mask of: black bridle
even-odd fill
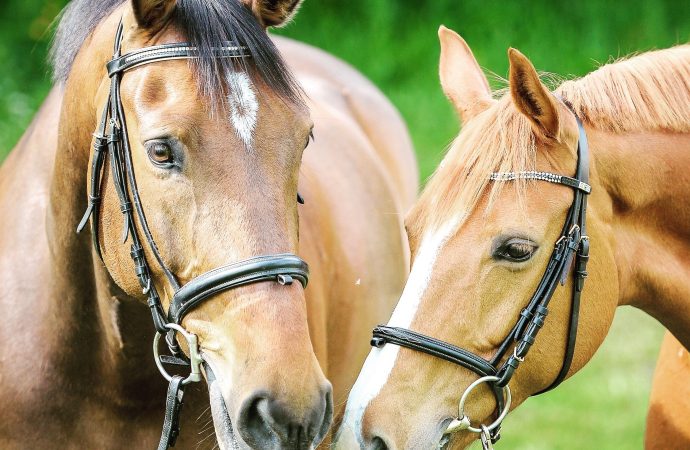
[[[115,38],[113,59],[106,66],[111,80],[110,91],[95,138],[91,167],[91,172],[87,210],[77,228],[77,232],[81,231],[90,219],[93,244],[98,255],[102,258],[99,240],[99,212],[106,155],[109,159],[113,182],[124,218],[122,242],[131,241],[131,256],[134,263],[136,274],[152,314],[154,326],[157,332],[154,347],[157,365],[166,379],[170,381],[166,403],[166,412],[159,450],[164,450],[174,445],[179,432],[179,413],[186,383],[201,380],[200,371],[201,359],[195,335],[187,332],[180,326],[182,319],[195,307],[215,294],[252,283],[271,281],[288,286],[296,280],[306,287],[309,273],[308,265],[295,254],[279,254],[260,256],[213,269],[181,285],[166,265],[154,241],[144,213],[136,182],[120,90],[121,78],[126,71],[144,64],[169,60],[199,58],[199,50],[187,43],[168,44],[149,47],[121,55],[123,27],[120,22]],[[151,268],[145,254],[135,217],[144,235],[145,240],[158,265],[174,290],[174,294],[168,311],[164,311],[157,289],[151,277]],[[250,58],[247,48],[229,43],[212,49],[216,58]],[[163,368],[162,363],[190,366],[191,373],[188,377],[170,376]],[[157,344],[161,335],[165,335],[171,355],[157,355]],[[190,358],[182,352],[176,339],[178,331],[188,343]]]
[[[564,286],[574,260],[572,300],[565,354],[561,369],[554,381],[538,394],[551,390],[561,383],[568,374],[573,358],[577,334],[580,299],[587,273],[586,268],[589,257],[589,239],[586,233],[586,219],[587,197],[591,190],[589,183],[589,155],[587,139],[582,123],[575,114],[579,132],[577,153],[578,157],[575,178],[544,172],[523,172],[491,173],[490,180],[500,182],[527,179],[539,180],[567,186],[574,190],[574,198],[566,218],[560,237],[557,241],[539,285],[527,305],[521,312],[515,325],[503,341],[492,358],[487,360],[471,352],[448,343],[399,327],[378,326],[374,328],[371,345],[377,347],[390,343],[426,353],[459,365],[474,372],[482,378],[486,378],[496,397],[499,419],[491,427],[482,427],[482,438],[486,433],[492,442],[497,441],[504,408],[504,391],[518,367],[527,355],[546,319],[549,303],[559,283]],[[498,367],[512,346],[513,350],[511,355]],[[466,418],[464,429],[469,427],[469,418],[459,417],[461,421]]]

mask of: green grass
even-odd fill
[[[501,76],[507,73],[506,49],[510,46],[518,48],[531,58],[538,69],[567,76],[584,74],[599,64],[631,52],[663,47],[690,41],[690,3],[674,0],[613,2],[609,0],[590,0],[583,2],[544,0],[519,1],[471,0],[331,0],[327,1],[307,0],[293,24],[278,32],[318,46],[348,61],[375,82],[401,111],[410,127],[424,180],[438,163],[446,146],[458,131],[458,123],[439,86],[437,78],[438,48],[436,29],[442,23],[458,31],[471,46],[481,65]],[[553,392],[530,400],[508,418],[499,448],[538,449],[632,449],[641,448],[649,385],[662,330],[655,322],[638,312],[622,309],[605,344],[588,366]],[[44,31],[65,0],[4,0],[0,5],[0,60],[4,62],[0,80],[0,161],[15,144],[50,87],[44,61],[47,44]]]

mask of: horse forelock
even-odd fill
[[[517,111],[513,105],[509,95],[505,95],[500,100],[465,124],[462,131],[451,144],[446,155],[425,188],[416,206],[411,212],[408,223],[419,231],[428,228],[437,228],[455,217],[456,228],[460,228],[475,209],[483,195],[488,189],[489,197],[487,212],[493,206],[498,195],[507,184],[490,182],[489,174],[493,172],[503,172],[533,170],[536,165],[536,139],[528,119]],[[522,193],[529,181],[518,180],[510,186]]]
[[[234,72],[244,72],[253,85],[265,86],[281,98],[292,103],[302,103],[302,90],[277,49],[251,10],[238,0],[178,0],[170,25],[186,36],[187,41],[198,48],[201,56],[189,62],[195,73],[199,91],[216,106],[227,107],[227,99],[217,94],[233,87],[228,85],[228,74]],[[76,56],[91,34],[104,19],[113,14],[116,8],[123,4],[125,0],[105,0],[101,2],[91,2],[87,0],[74,0],[62,11],[50,52],[50,62],[53,70],[53,79],[56,84],[64,83],[71,72]],[[228,41],[248,48],[249,57],[244,58],[214,58],[212,48]]]

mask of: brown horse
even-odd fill
[[[367,353],[366,342],[371,326],[388,315],[405,282],[408,260],[401,213],[411,205],[417,190],[416,165],[407,132],[397,112],[376,88],[353,69],[323,52],[293,41],[268,38],[265,27],[285,23],[298,9],[298,0],[142,0],[76,1],[70,4],[62,17],[53,51],[55,85],[32,124],[0,170],[0,304],[4,315],[0,332],[1,381],[0,448],[153,448],[160,435],[166,388],[150,354],[154,327],[126,245],[121,242],[123,218],[111,171],[104,173],[98,224],[102,263],[92,246],[88,227],[79,235],[74,231],[86,207],[91,148],[111,84],[104,66],[110,60],[119,21],[123,23],[122,54],[158,44],[188,42],[200,49],[232,40],[247,47],[251,54],[239,68],[223,58],[160,61],[131,69],[121,77],[121,94],[136,180],[149,227],[165,264],[181,284],[216,267],[255,256],[286,252],[297,253],[311,265],[310,287],[262,282],[219,293],[191,311],[181,325],[198,336],[200,351],[215,375],[210,404],[220,448],[305,449],[318,445],[331,423],[333,403],[341,407]],[[192,390],[185,399],[179,449],[214,444],[211,422],[193,424],[209,407],[209,399]],[[166,310],[174,290],[162,270],[152,263],[152,278]],[[150,246],[144,246],[146,260],[154,260]],[[307,203],[297,206],[298,191]]]
[[[410,278],[388,325],[408,329],[456,346],[488,361],[511,330],[540,282],[577,191],[589,187],[576,183],[566,187],[545,176],[534,181],[535,171],[573,177],[580,165],[579,146],[588,136],[590,153],[589,176],[591,187],[586,225],[591,245],[587,280],[582,293],[574,356],[564,375],[571,376],[586,364],[603,341],[618,305],[634,305],[661,321],[680,342],[671,349],[676,365],[687,365],[686,351],[690,346],[690,181],[687,174],[690,158],[690,45],[647,53],[600,68],[582,79],[564,82],[553,94],[544,86],[530,61],[516,50],[510,49],[510,92],[494,100],[487,81],[467,44],[455,33],[442,27],[439,32],[441,44],[440,75],[442,86],[463,121],[462,130],[406,220],[413,260]],[[450,424],[467,429],[458,410],[459,397],[478,377],[468,369],[418,351],[387,343],[371,352],[350,395],[336,446],[340,448],[399,449],[464,448],[479,435],[464,431],[448,434]],[[573,297],[573,273],[564,267],[566,285],[555,289],[544,324],[528,355],[514,357],[512,341],[495,368],[511,358],[519,365],[510,383],[513,407],[552,385],[564,365]],[[485,436],[497,405],[489,384],[481,384],[467,400],[465,412],[473,427]],[[688,416],[672,407],[663,414],[679,416],[665,428],[670,433],[680,426],[686,430],[683,444],[672,448],[688,448]],[[676,376],[667,396],[675,395],[673,406],[684,402],[686,411],[690,385]],[[585,125],[580,137],[574,111]],[[500,178],[496,172],[526,175]],[[656,445],[669,446],[666,437]],[[420,342],[402,342],[412,347]]]

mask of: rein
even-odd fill
[[[179,417],[185,385],[201,380],[202,357],[199,351],[197,336],[186,331],[181,325],[183,318],[194,308],[218,293],[257,282],[271,281],[290,286],[295,279],[305,288],[308,281],[309,271],[307,263],[294,254],[277,254],[260,256],[219,267],[203,274],[182,285],[166,265],[156,245],[146,219],[136,182],[124,111],[120,94],[121,78],[126,71],[145,64],[170,60],[199,58],[200,54],[197,48],[187,43],[179,43],[154,46],[121,55],[123,25],[120,21],[115,38],[113,59],[106,66],[111,81],[110,93],[105,105],[94,141],[87,209],[77,228],[80,233],[90,220],[94,248],[102,261],[101,247],[99,241],[99,218],[102,184],[107,154],[112,174],[112,179],[124,218],[121,243],[131,240],[130,254],[135,266],[136,275],[151,311],[156,333],[154,340],[154,353],[156,365],[169,383],[166,399],[166,410],[162,433],[158,449],[163,450],[173,446],[179,434]],[[151,267],[141,244],[144,240],[174,292],[169,309],[165,312],[151,274]],[[228,44],[212,49],[215,58],[245,58],[251,56],[247,48]],[[191,373],[187,378],[168,374],[162,364],[187,365]],[[158,342],[163,334],[171,355],[158,355]],[[181,350],[176,337],[178,333],[186,339],[190,354],[188,358]],[[144,239],[139,235],[139,227],[143,233]]]
[[[380,325],[374,328],[371,346],[380,347],[386,344],[394,344],[425,353],[459,365],[476,373],[480,378],[467,388],[460,401],[458,418],[451,422],[444,434],[467,430],[480,434],[483,447],[487,449],[500,438],[500,426],[510,408],[510,390],[508,385],[516,370],[526,357],[547,317],[549,304],[558,285],[565,285],[574,262],[572,299],[564,359],[559,373],[549,386],[534,396],[548,391],[559,385],[568,374],[575,350],[578,324],[580,299],[587,273],[586,268],[589,257],[589,238],[586,233],[586,219],[587,197],[591,191],[589,183],[589,152],[586,133],[580,120],[574,112],[579,134],[577,152],[578,157],[575,178],[544,172],[500,172],[490,174],[490,181],[505,182],[521,179],[533,179],[567,186],[574,190],[574,198],[566,218],[560,237],[557,241],[539,285],[527,305],[521,312],[513,328],[502,342],[494,356],[487,360],[465,349],[407,329]],[[496,398],[498,418],[490,425],[473,427],[464,412],[464,404],[468,395],[475,387],[484,382],[490,386]],[[512,346],[512,354],[500,365]]]

